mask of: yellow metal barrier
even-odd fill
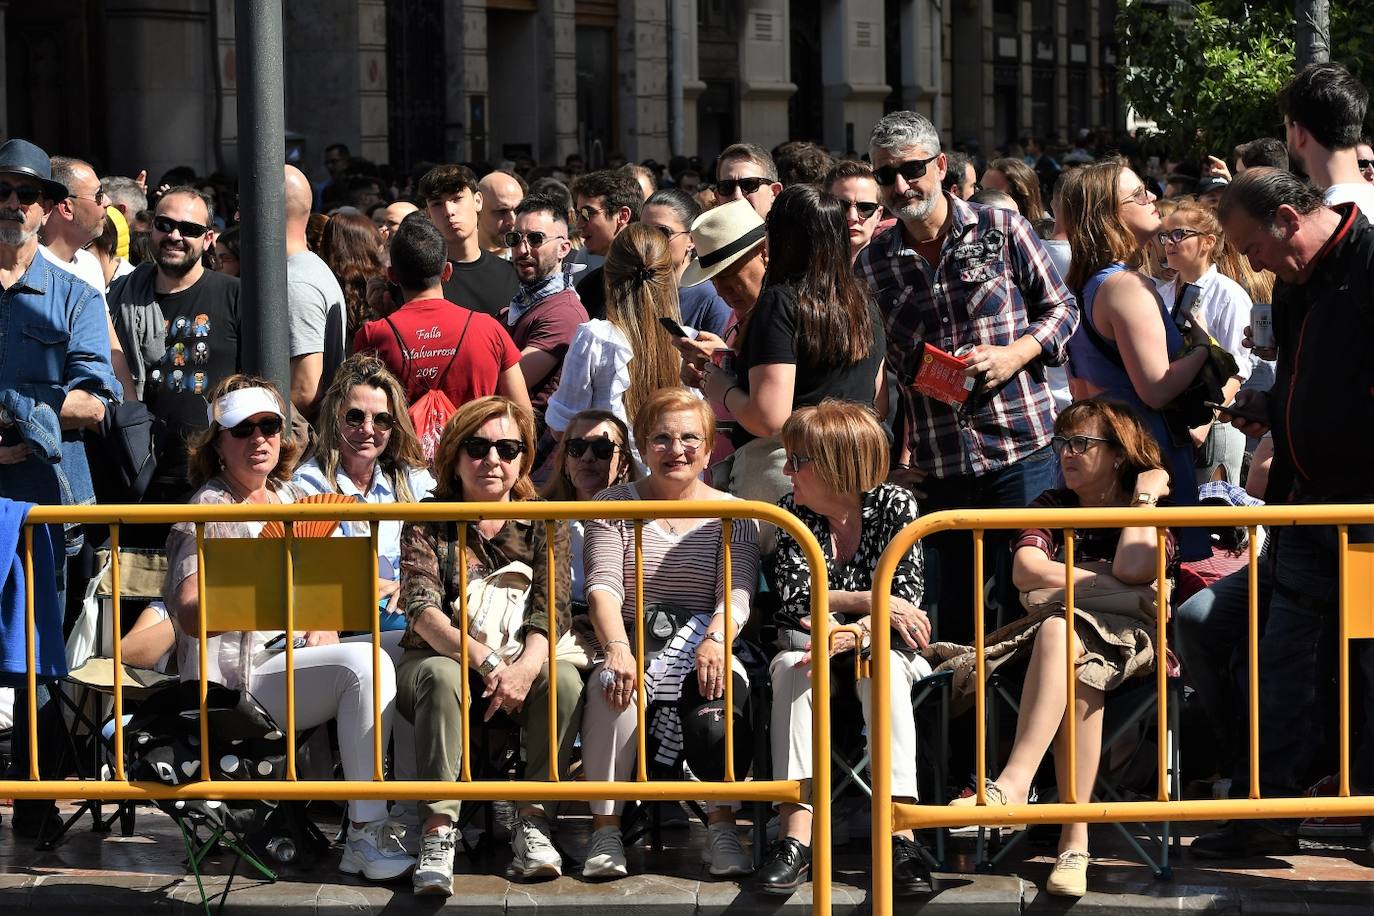
[[[725,779],[717,782],[647,780],[645,744],[646,693],[644,689],[642,527],[646,521],[663,518],[717,518],[723,520],[725,631],[731,632],[731,521],[752,518],[787,530],[803,548],[811,573],[813,645],[826,646],[831,639],[825,559],[813,535],[796,517],[774,505],[748,501],[678,501],[466,503],[36,507],[27,517],[24,542],[26,574],[32,582],[32,526],[73,522],[111,526],[114,677],[114,779],[104,781],[40,779],[38,759],[33,591],[26,595],[30,780],[0,780],[0,796],[29,799],[154,800],[187,799],[482,800],[720,800],[810,802],[814,807],[813,856],[813,912],[830,911],[830,660],[827,651],[813,652],[811,669],[814,715],[813,780],[740,780],[734,770],[734,716],[725,715]],[[374,677],[374,770],[371,781],[313,781],[296,779],[294,741],[286,741],[287,779],[237,782],[208,779],[175,786],[128,781],[124,763],[119,545],[121,525],[187,522],[195,524],[199,577],[199,622],[201,634],[242,629],[371,629],[374,671],[381,662],[377,585],[377,531],[381,520],[457,521],[460,543],[466,543],[467,525],[483,520],[535,519],[546,523],[549,564],[554,564],[554,522],[590,518],[635,521],[635,600],[641,623],[637,628],[638,764],[634,782],[559,782],[556,753],[552,753],[547,781],[481,781],[470,778],[468,740],[470,718],[465,721],[460,781],[383,781],[380,681]],[[284,540],[206,539],[207,522],[275,521],[285,523]],[[370,538],[297,538],[296,523],[337,520],[369,522]],[[468,691],[466,563],[458,563],[464,716],[472,715]],[[210,774],[205,639],[200,639],[201,773]],[[557,748],[556,694],[557,632],[549,633],[549,747]],[[295,734],[294,644],[286,639],[287,735]],[[732,678],[724,677],[725,709],[732,709]],[[733,645],[725,642],[725,670],[732,669]],[[549,577],[548,606],[554,608],[554,576]],[[318,575],[332,564],[337,580]],[[280,591],[279,609],[269,598]]]
[[[1350,795],[1348,639],[1374,638],[1374,545],[1349,545],[1348,526],[1374,524],[1374,505],[1312,506],[976,510],[943,511],[910,522],[887,547],[873,576],[872,669],[872,912],[884,916],[892,913],[892,863],[889,837],[894,829],[1080,822],[1146,822],[1365,815],[1374,814],[1374,797]],[[1156,800],[1133,802],[1096,802],[1076,799],[1071,779],[1063,803],[987,806],[985,792],[987,774],[985,709],[986,665],[984,641],[984,531],[1041,528],[1063,529],[1066,566],[1073,567],[1075,529],[1154,526],[1157,532],[1157,580],[1165,580],[1165,531],[1166,527],[1247,526],[1250,546],[1249,580],[1248,671],[1250,796],[1244,799],[1171,800],[1167,778],[1167,674],[1164,663],[1156,663],[1158,780]],[[951,808],[937,798],[934,804],[895,804],[892,799],[892,761],[889,654],[891,581],[899,561],[914,544],[936,532],[970,530],[974,541],[975,724],[977,806]],[[1339,793],[1336,797],[1261,798],[1259,774],[1258,608],[1258,553],[1256,527],[1261,526],[1335,526],[1339,535],[1340,589],[1339,715],[1341,764]],[[1068,575],[1065,588],[1068,624],[1066,645],[1067,710],[1074,710],[1076,642],[1073,624],[1073,575]],[[1167,608],[1157,607],[1156,659],[1165,659]],[[1066,714],[1068,773],[1076,772],[1073,714]]]

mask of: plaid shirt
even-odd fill
[[[1079,323],[1078,306],[1028,222],[1017,214],[996,208],[976,208],[947,195],[952,223],[941,249],[938,265],[933,266],[906,244],[900,222],[876,237],[859,256],[855,271],[871,287],[887,327],[887,362],[899,380],[913,464],[940,478],[988,473],[1009,466],[1049,443],[1054,415],[1051,391],[1033,362],[989,398],[977,392],[961,410],[911,391],[924,340],[951,354],[962,346],[980,344],[1006,346],[1028,333],[1041,344],[1044,364],[1061,365],[1066,357],[1066,345]]]

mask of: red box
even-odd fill
[[[925,343],[916,376],[911,386],[914,391],[953,406],[959,406],[966,402],[975,385],[975,379],[964,375],[966,360]]]

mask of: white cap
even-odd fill
[[[271,413],[285,420],[284,414],[276,396],[270,390],[258,387],[234,390],[226,394],[209,406],[208,420],[225,428],[230,428],[257,414],[264,413]]]

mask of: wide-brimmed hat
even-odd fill
[[[765,223],[747,199],[742,198],[715,207],[701,214],[693,222],[689,230],[698,256],[686,267],[680,282],[681,287],[691,287],[708,280],[740,259],[763,243],[766,235]]]
[[[49,155],[34,144],[22,139],[13,138],[0,145],[0,174],[7,173],[25,175],[36,179],[40,182],[45,196],[54,202],[64,200],[70,195],[65,185],[52,179]]]

